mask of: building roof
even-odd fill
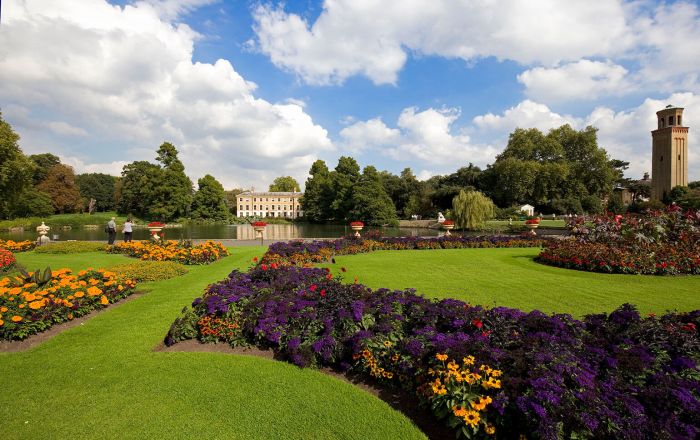
[[[303,192],[264,192],[244,191],[246,192],[239,193],[238,196],[275,196],[279,197],[284,196],[286,197],[303,195]]]

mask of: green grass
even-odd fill
[[[337,256],[335,265],[328,266],[335,273],[340,273],[340,267],[347,267],[347,273],[342,274],[346,281],[352,282],[356,276],[359,282],[374,288],[383,287],[396,289],[413,288],[428,297],[457,298],[475,305],[506,306],[529,310],[537,309],[547,312],[569,313],[580,316],[590,313],[608,312],[627,302],[635,304],[641,313],[662,313],[668,309],[687,311],[700,308],[700,276],[659,277],[653,276],[600,274],[557,268],[539,264],[533,261],[540,249],[527,248],[523,249],[467,249],[445,250],[385,251],[348,256]]]
[[[542,219],[540,223],[540,227],[547,228],[564,228],[566,224],[564,220],[552,220]],[[485,222],[486,228],[495,227],[506,227],[511,223],[507,220],[490,220]],[[513,220],[512,225],[520,225],[525,226],[525,220]]]
[[[234,268],[247,268],[253,256],[263,254],[263,247],[232,248],[232,255],[212,265],[191,267],[188,274],[168,280],[141,285],[150,292],[138,299],[114,307],[26,352],[0,355],[0,438],[14,439],[64,438],[112,439],[116,438],[161,439],[193,438],[222,439],[354,439],[425,438],[409,420],[380,400],[351,385],[313,370],[303,370],[288,364],[259,358],[209,353],[164,353],[151,351],[163,338],[173,320],[209,283],[222,279]],[[76,270],[88,267],[107,266],[132,261],[123,256],[103,254],[39,255],[33,253],[18,254],[22,263],[31,266],[71,267]]]

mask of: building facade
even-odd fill
[[[674,186],[688,186],[688,128],[682,125],[683,109],[669,105],[664,109],[657,112],[658,122],[658,128],[651,132],[652,136],[652,198],[658,200],[665,200]]]
[[[282,218],[295,219],[303,216],[303,212],[300,205],[300,199],[304,194],[300,192],[253,192],[249,191],[237,195],[237,203],[238,207],[237,212],[237,217],[277,217]]]

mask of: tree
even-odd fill
[[[193,218],[210,219],[220,221],[229,219],[230,213],[226,205],[226,198],[223,186],[212,176],[208,174],[198,180],[198,189],[193,198],[192,209],[192,214]]]
[[[58,156],[49,153],[30,155],[29,158],[33,161],[36,166],[33,175],[33,181],[34,185],[41,183],[46,177],[49,169],[56,165],[62,164]]]
[[[117,206],[118,212],[124,214],[132,214],[144,218],[148,217],[150,208],[155,199],[154,198],[155,186],[159,183],[161,170],[159,166],[153,164],[146,161],[136,161],[123,166],[122,177],[117,185],[117,189],[120,196]]]
[[[273,183],[269,187],[269,192],[301,192],[300,187],[297,181],[293,177],[289,176],[281,176],[274,179]]]
[[[670,200],[685,209],[700,209],[700,188],[696,187],[692,188],[688,186],[675,186],[670,193]]]
[[[165,142],[159,147],[156,160],[160,163],[162,167],[154,186],[152,203],[149,208],[149,215],[156,220],[168,221],[181,217],[186,217],[192,202],[193,192],[193,186],[191,181],[184,172],[184,166],[178,158],[177,149],[171,143]]]
[[[31,160],[23,154],[19,146],[19,137],[8,123],[4,121],[0,111],[0,218],[8,218],[21,197],[22,193],[31,187],[32,183],[32,178],[35,166]]]
[[[370,225],[384,225],[397,223],[396,209],[391,199],[386,192],[382,184],[380,176],[375,167],[371,166],[366,166],[352,190],[352,207],[348,215],[353,220],[361,220]]]
[[[493,218],[495,211],[495,206],[492,200],[479,191],[462,191],[453,199],[453,213],[456,227],[464,229],[477,229],[481,228],[486,220]]]
[[[62,164],[53,166],[49,169],[45,178],[36,188],[50,196],[55,212],[60,213],[70,213],[78,211],[81,206],[81,201],[79,189],[75,182],[75,175],[72,167]]]
[[[114,200],[115,188],[117,177],[102,173],[85,173],[76,176],[76,182],[78,186],[82,200],[82,205],[84,209],[89,203],[90,199],[95,199],[95,211],[109,211],[115,208]]]
[[[316,160],[312,165],[309,172],[310,177],[306,180],[305,190],[304,194],[300,202],[306,218],[311,221],[316,222],[328,221],[332,216],[331,208],[334,198],[334,192],[331,187],[331,180],[329,169],[323,160]]]
[[[239,188],[235,188],[231,190],[225,191],[225,202],[227,207],[229,211],[233,216],[237,216],[237,211],[238,207],[237,196],[246,190]]]
[[[43,217],[54,214],[54,207],[50,196],[34,187],[30,187],[24,191],[13,207],[12,212],[12,217],[34,217],[32,216]]]
[[[339,159],[338,164],[333,172],[330,173],[330,185],[334,192],[334,198],[331,207],[331,211],[333,219],[344,221],[348,220],[350,212],[353,207],[353,186],[358,182],[360,175],[360,168],[357,162],[353,158],[344,156]]]

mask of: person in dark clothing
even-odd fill
[[[108,234],[108,243],[109,245],[113,245],[116,237],[116,228],[115,217],[112,217],[110,221],[108,222],[107,226],[106,231]]]

